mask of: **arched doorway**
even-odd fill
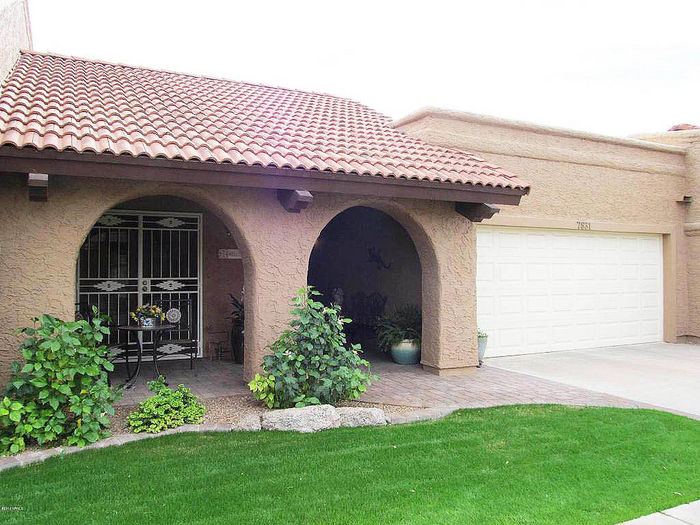
[[[388,214],[370,207],[357,206],[345,210],[334,217],[321,232],[310,255],[307,282],[321,292],[322,301],[327,304],[332,302],[341,303],[345,315],[353,320],[348,329],[348,336],[352,343],[360,343],[368,359],[386,359],[378,353],[374,325],[376,317],[400,307],[411,306],[421,308],[422,298],[422,284],[421,263],[413,241],[404,227]]]
[[[233,235],[217,215],[195,201],[173,196],[150,196],[124,202],[105,212],[90,230],[79,251],[76,267],[76,310],[88,313],[93,305],[111,317],[114,325],[129,325],[129,313],[139,305],[149,303],[177,304],[188,318],[187,329],[172,336],[180,340],[191,340],[196,347],[196,358],[233,360],[230,348],[232,297],[242,301],[244,275],[243,262]],[[130,344],[135,336],[112,329],[107,344]],[[165,350],[173,353],[165,359],[179,359],[186,355],[177,352],[179,343],[168,348],[166,339]],[[149,350],[150,341],[144,339],[144,350]]]

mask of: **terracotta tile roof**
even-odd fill
[[[700,126],[697,126],[689,124],[683,123],[685,124],[680,124],[672,126],[668,131],[684,131],[695,130],[700,129]]]
[[[350,100],[328,95],[52,55],[24,51],[0,92],[0,145],[113,154],[311,170],[525,189],[528,185],[515,175],[476,156],[464,152],[431,145],[391,127],[389,118],[365,106]]]

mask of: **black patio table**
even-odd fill
[[[155,354],[163,334],[177,328],[176,324],[157,324],[153,326],[127,325],[121,325],[116,328],[121,331],[146,333],[150,331],[153,335],[152,342],[153,342],[154,360],[155,363]],[[133,387],[139,374],[142,361],[143,347],[142,337],[137,337],[137,364],[133,375],[129,376],[124,384],[124,388],[128,389]]]

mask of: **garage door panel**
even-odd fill
[[[522,267],[520,263],[510,262],[503,262],[497,266],[497,277],[501,282],[516,281],[520,281],[522,278]]]
[[[487,355],[506,355],[657,341],[662,340],[663,330],[662,249],[660,236],[480,226],[477,231],[477,274],[478,320],[480,328],[490,334]]]
[[[477,279],[477,284],[482,282],[488,283],[493,281],[495,276],[495,262],[487,261],[483,261],[480,265],[478,274]]]
[[[520,296],[506,295],[501,295],[498,299],[498,314],[501,316],[506,316],[510,314],[516,314],[523,313],[522,306],[522,299]]]

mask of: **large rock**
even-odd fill
[[[258,414],[249,414],[241,417],[239,421],[233,426],[233,430],[246,431],[261,431],[261,416]]]
[[[379,426],[386,425],[387,421],[383,410],[376,408],[346,407],[341,407],[336,410],[340,418],[340,425],[344,427]]]
[[[262,428],[266,430],[296,431],[305,433],[314,432],[325,429],[336,428],[340,426],[340,417],[334,407],[330,405],[317,405],[299,408],[295,408],[276,410],[265,412],[262,417]]]

